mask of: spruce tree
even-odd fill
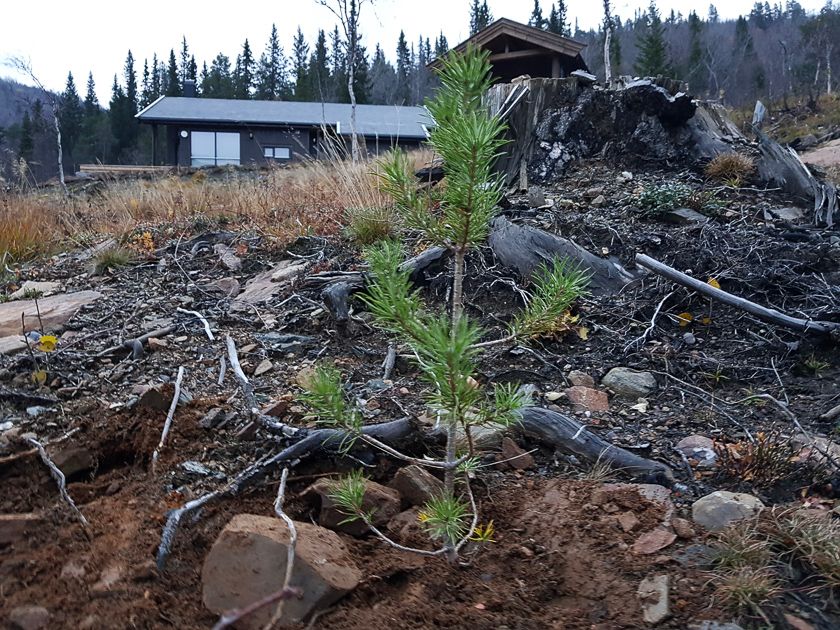
[[[441,30],[440,35],[436,38],[434,48],[434,57],[439,58],[446,54],[449,50],[448,42],[445,36]]]
[[[140,91],[139,106],[141,109],[146,107],[154,100],[151,95],[151,77],[148,64],[148,60],[144,58],[143,68],[143,72],[140,87]]]
[[[276,25],[272,24],[270,36],[265,50],[262,54],[257,68],[255,82],[255,98],[265,100],[277,100],[289,97],[289,88],[287,74],[286,59],[279,41]]]
[[[210,67],[202,81],[201,88],[201,93],[203,97],[226,99],[234,98],[234,89],[229,57],[220,52],[213,60]]]
[[[68,75],[65,89],[61,97],[59,111],[59,124],[61,132],[63,147],[66,151],[71,163],[72,170],[74,173],[73,160],[76,156],[76,149],[79,138],[82,132],[82,127],[84,112],[81,100],[77,91],[72,73],[71,71]]]
[[[23,159],[27,162],[32,162],[34,147],[34,131],[29,112],[25,111],[22,118],[20,129],[20,134],[18,150],[17,154],[19,159]]]
[[[472,36],[489,25],[492,21],[492,15],[487,4],[486,0],[479,2],[479,0],[472,0],[470,11],[470,35]]]
[[[234,98],[239,99],[248,99],[252,97],[252,91],[254,83],[254,73],[255,63],[248,39],[246,39],[243,44],[242,52],[237,58],[233,77],[234,87]]]
[[[84,101],[84,114],[86,118],[93,116],[98,115],[101,111],[96,93],[94,78],[91,71],[89,73],[86,86],[86,95]]]
[[[696,12],[691,11],[688,18],[689,38],[689,50],[687,62],[687,74],[689,82],[693,92],[697,93],[701,86],[706,86],[707,78],[708,73],[704,61],[704,56],[702,44],[702,36],[703,24]]]
[[[324,30],[319,30],[314,50],[310,58],[308,75],[313,97],[318,101],[325,101],[329,99],[329,90],[331,82],[331,78],[329,66],[329,52],[326,41],[326,36]]]
[[[411,64],[410,51],[405,36],[404,31],[400,31],[396,52],[396,77],[395,100],[396,104],[407,105],[411,99],[411,85],[410,80]]]
[[[173,49],[171,49],[165,75],[165,92],[166,96],[182,96],[182,87],[176,57]]]
[[[530,17],[527,25],[537,28],[542,29],[547,26],[546,21],[543,15],[539,0],[534,0],[534,6]]]
[[[163,94],[161,87],[161,74],[158,59],[156,53],[154,53],[152,62],[151,75],[150,102],[152,102],[158,98]]]
[[[383,51],[379,45],[377,45],[372,60],[370,72],[370,92],[371,102],[379,104],[395,104],[396,78],[396,73],[393,66],[388,62]]]
[[[182,44],[180,52],[179,77],[180,84],[183,86],[184,82],[188,79],[189,62],[190,58],[188,45],[185,35],[182,39]]]
[[[638,55],[635,67],[637,73],[643,76],[669,75],[670,67],[665,39],[665,32],[660,15],[655,3],[651,0],[647,13],[644,31],[638,42]]]
[[[345,49],[337,25],[330,36],[330,77],[331,79],[329,89],[330,98],[338,102],[349,102],[349,96],[343,96],[347,94],[347,74]]]
[[[299,26],[293,42],[293,65],[294,87],[294,99],[300,101],[310,101],[313,97],[310,83],[307,72],[308,66],[309,47],[306,41],[304,35]]]

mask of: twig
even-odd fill
[[[222,630],[234,624],[238,621],[258,610],[275,602],[302,596],[302,591],[297,588],[284,588],[261,599],[241,609],[235,609],[224,613],[217,623],[212,628],[212,630]]]
[[[644,332],[641,336],[631,341],[625,346],[623,351],[625,354],[635,345],[642,347],[647,340],[650,334],[655,330],[656,320],[664,304],[676,291],[671,291],[660,301],[651,319],[649,327]]]
[[[210,327],[208,320],[202,315],[198,311],[189,310],[178,307],[175,311],[182,313],[192,315],[199,319],[202,323],[204,327],[206,335],[210,341],[214,341],[215,339]]]
[[[226,363],[226,359],[223,354],[220,358],[220,367],[218,381],[217,383],[220,387],[223,383],[226,373],[227,366]]]
[[[82,526],[87,537],[90,538],[89,524],[87,520],[78,508],[73,500],[69,495],[66,489],[65,475],[54,463],[50,458],[43,445],[36,439],[32,437],[27,437],[26,441],[37,450],[42,461],[49,469],[53,478],[58,486],[61,497],[71,508]]]
[[[287,562],[282,591],[287,591],[290,587],[294,566],[297,537],[297,533],[295,525],[293,521],[283,510],[283,505],[286,485],[289,470],[286,466],[282,472],[277,496],[274,504],[275,514],[285,522],[289,530],[289,543],[287,547]],[[283,609],[284,599],[281,599],[278,604],[270,622],[265,626],[264,630],[269,630],[278,622],[282,615]]]
[[[239,361],[235,343],[231,336],[227,334],[226,343],[230,367],[240,385],[250,416],[256,416],[260,414],[258,409],[253,387],[249,380],[242,369]]]
[[[142,344],[151,338],[156,338],[164,336],[172,332],[177,329],[177,325],[170,326],[154,330],[135,338],[114,346],[102,351],[94,356],[97,358],[102,358],[124,349],[128,349],[132,350],[133,358],[138,358],[136,348],[139,343],[142,355]]]
[[[394,368],[396,357],[396,350],[393,345],[389,345],[386,357],[383,363],[383,380],[388,380]]]
[[[809,320],[793,317],[776,310],[765,307],[712,286],[707,283],[687,275],[663,263],[643,254],[636,254],[636,263],[678,284],[696,291],[730,306],[743,310],[766,322],[803,332],[816,333],[825,335],[834,332],[840,332],[840,323],[834,322]]]
[[[156,466],[160,450],[162,450],[169,432],[180,397],[181,389],[181,385],[185,371],[184,367],[180,366],[178,370],[173,397],[166,418],[159,443],[153,453],[151,466],[153,475],[155,473]]]

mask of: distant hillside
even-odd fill
[[[10,79],[0,77],[0,127],[7,127],[21,122],[24,112],[30,110],[33,102],[39,99],[45,101],[42,93],[39,89],[23,85]]]

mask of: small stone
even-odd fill
[[[13,608],[9,614],[8,618],[12,628],[23,630],[38,630],[48,626],[50,618],[50,614],[48,610],[41,606],[27,605]]]
[[[263,409],[263,414],[273,417],[283,417],[288,413],[291,406],[292,398],[290,395],[289,397],[283,398],[273,402]]]
[[[218,614],[250,604],[277,591],[279,585],[283,584],[290,541],[288,526],[279,518],[239,513],[230,520],[216,540],[206,558],[202,570],[202,597],[204,605],[213,613]],[[295,561],[291,585],[301,589],[303,597],[286,600],[279,621],[280,625],[296,624],[313,613],[326,609],[357,586],[362,576],[340,538],[334,532],[306,522],[295,522],[297,537]],[[271,620],[275,607],[266,606],[241,620],[236,626],[248,630],[262,628]]]
[[[413,507],[394,516],[387,524],[387,528],[391,533],[398,534],[401,538],[405,539],[413,533],[419,533],[421,530],[421,525],[419,519],[419,508]]]
[[[717,455],[714,448],[714,441],[705,436],[695,434],[682,439],[677,444],[675,448],[689,459],[697,463],[697,468],[714,468],[716,464]]]
[[[586,373],[578,370],[574,370],[569,373],[567,377],[572,386],[582,386],[591,388],[595,388],[595,382],[593,377]]]
[[[43,415],[50,412],[51,410],[50,408],[42,406],[31,406],[26,408],[26,412],[29,417],[35,418]]]
[[[693,538],[695,536],[695,532],[689,521],[682,518],[676,517],[671,519],[671,525],[674,531],[679,538],[688,540]]]
[[[650,372],[634,370],[626,367],[614,367],[606,374],[602,380],[602,386],[609,388],[618,396],[629,398],[634,400],[641,397],[646,397],[657,388],[657,383],[655,377]]]
[[[131,579],[136,582],[152,581],[156,578],[158,574],[156,565],[154,560],[150,559],[135,566],[132,570]]]
[[[272,370],[273,368],[273,364],[270,360],[266,359],[258,364],[254,371],[253,376],[258,377]]]
[[[589,387],[581,386],[573,386],[565,390],[565,394],[575,407],[592,412],[605,412],[609,410],[609,400],[606,393]]]
[[[602,186],[600,187],[593,187],[586,190],[583,196],[588,199],[594,199],[601,195],[604,190]]]
[[[224,418],[224,410],[220,408],[213,408],[206,413],[199,422],[199,426],[202,428],[209,429],[213,428],[219,424]]]
[[[544,394],[544,398],[549,402],[554,402],[565,396],[564,394],[559,392],[551,391]]]
[[[168,396],[162,391],[167,387],[161,383],[157,385],[149,386],[145,388],[138,401],[138,405],[145,408],[161,411],[167,411],[171,403],[172,393]]]
[[[93,630],[102,627],[101,621],[97,615],[89,615],[82,620],[78,626],[79,630]]]
[[[592,199],[591,205],[595,207],[599,207],[603,206],[606,202],[606,198],[602,195],[598,195],[593,201]]]
[[[71,560],[64,565],[60,573],[60,577],[63,579],[72,580],[81,580],[86,574],[86,568],[75,560]]]
[[[688,625],[688,630],[743,630],[743,627],[733,622],[722,622],[710,620],[702,620],[704,621],[695,622]]]
[[[656,624],[661,622],[670,616],[669,603],[669,575],[659,575],[644,579],[639,585],[637,593],[642,604],[644,621],[649,624]]]
[[[746,493],[735,493],[727,491],[716,491],[695,501],[692,506],[692,520],[709,531],[719,531],[724,529],[732,523],[751,517],[764,508],[764,504],[758,498]]]
[[[692,209],[686,208],[680,208],[666,212],[660,215],[663,221],[678,225],[685,225],[695,223],[704,223],[710,220],[709,218],[702,214]]]
[[[515,470],[526,470],[535,466],[535,461],[532,455],[520,447],[514,440],[509,437],[503,437],[501,447],[501,458],[507,466]]]
[[[234,297],[239,293],[241,286],[238,280],[232,277],[226,277],[217,280],[211,283],[206,286],[207,289],[221,293],[228,297]]]
[[[164,340],[157,338],[152,337],[147,340],[147,345],[150,351],[154,352],[162,350],[168,348],[168,343]]]
[[[805,213],[802,209],[794,207],[786,207],[782,208],[771,208],[766,211],[774,218],[786,221],[794,222],[803,220],[805,217]]]
[[[676,539],[676,534],[662,527],[658,527],[641,535],[634,543],[632,547],[632,553],[640,555],[650,555],[659,551],[671,545]]]
[[[418,465],[413,464],[399,469],[388,487],[397,491],[401,497],[404,503],[415,506],[423,506],[432,499],[443,495],[443,483],[424,468]]]
[[[242,265],[242,259],[235,255],[235,250],[227,245],[218,242],[214,247],[214,252],[219,255],[220,260],[225,267],[231,271],[237,271],[241,269]]]
[[[619,525],[624,532],[631,532],[639,526],[640,522],[638,518],[632,511],[626,511],[616,517]]]
[[[11,544],[24,538],[28,532],[32,532],[43,523],[43,518],[36,513],[28,513],[0,514],[0,546]]]
[[[531,208],[539,208],[546,205],[546,200],[544,192],[542,188],[538,186],[531,186],[528,190],[528,203]]]
[[[299,370],[295,378],[295,381],[302,389],[307,390],[311,387],[316,374],[316,369],[310,365]]]
[[[102,571],[99,579],[91,588],[92,593],[101,594],[113,591],[115,586],[123,579],[124,569],[122,565],[111,565]]]
[[[690,346],[695,344],[696,342],[696,338],[694,334],[689,332],[685,332],[683,336],[683,340],[685,344]]]
[[[634,177],[632,172],[627,171],[623,171],[620,175],[624,180],[628,181],[632,181]]]

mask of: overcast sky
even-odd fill
[[[209,61],[220,51],[235,59],[244,39],[248,38],[257,58],[264,48],[272,23],[276,23],[284,50],[289,53],[293,36],[299,24],[309,42],[313,41],[319,27],[330,31],[335,22],[329,11],[314,0],[237,0],[222,2],[214,0],[145,0],[141,2],[126,2],[122,0],[41,0],[32,4],[25,1],[3,0],[0,10],[0,76],[8,76],[29,83],[1,63],[13,54],[29,58],[36,73],[48,88],[62,91],[68,71],[72,71],[82,97],[88,71],[93,72],[100,101],[107,106],[114,74],[120,73],[128,48],[133,51],[140,74],[144,57],[167,55],[170,48],[178,49],[182,36],[186,36],[189,45],[198,62]],[[469,0],[376,0],[373,6],[365,4],[362,10],[362,29],[369,52],[378,41],[392,60],[399,32],[404,29],[409,42],[416,42],[421,35],[432,40],[442,30],[452,47],[468,36]],[[571,25],[577,19],[584,30],[600,22],[601,4],[598,0],[567,0]],[[505,17],[526,23],[533,7],[532,0],[488,0],[494,18]],[[686,15],[693,8],[705,18],[709,4],[688,0],[661,0],[657,3],[664,16],[673,8]],[[716,5],[722,19],[748,13],[754,0],[717,0]],[[614,13],[625,19],[632,16],[637,8],[648,4],[642,0],[613,0]],[[823,5],[823,0],[799,0],[805,10],[814,11]],[[546,18],[552,2],[543,0],[541,4]]]

